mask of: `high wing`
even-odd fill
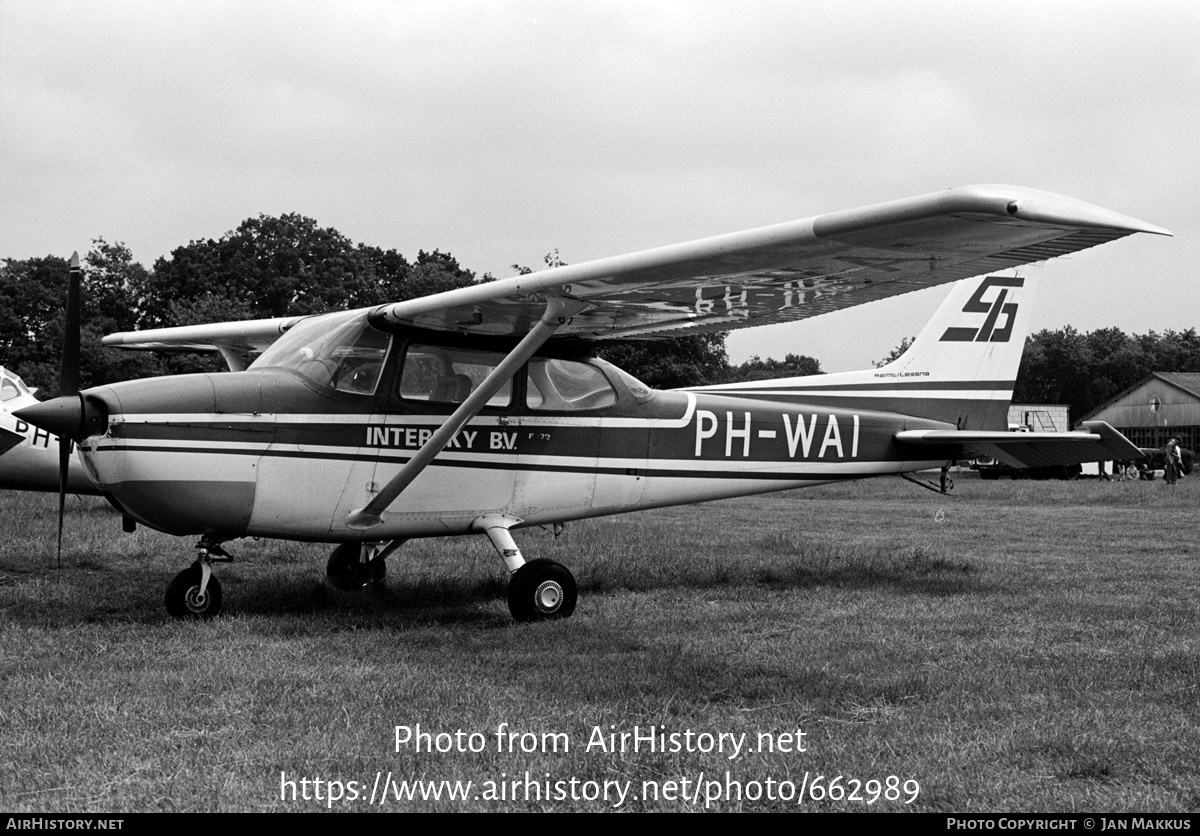
[[[1109,424],[1099,421],[1081,423],[1083,431],[1065,433],[994,431],[908,430],[896,433],[895,437],[900,443],[924,446],[950,446],[959,448],[954,458],[962,460],[988,456],[1016,469],[1072,464],[1087,461],[1127,461],[1142,458],[1142,452]]]
[[[544,308],[546,295],[561,295],[590,304],[554,335],[598,340],[684,336],[803,319],[911,291],[1078,251],[1137,232],[1170,234],[1167,230],[1064,196],[1011,186],[973,186],[625,255],[572,265],[385,306],[380,313],[388,321],[431,329],[502,335],[524,333]]]
[[[307,317],[294,316],[287,317],[183,326],[112,334],[102,338],[102,345],[134,350],[193,352],[220,352],[232,370],[241,370],[246,355],[263,351],[288,329]]]
[[[667,338],[804,319],[910,291],[1075,252],[1140,231],[1169,235],[1167,230],[1069,197],[1013,186],[989,185],[965,187],[701,240],[555,268],[382,306],[372,315],[393,324],[478,335],[521,336],[545,311],[547,297],[558,296],[583,305],[553,337],[600,340]],[[179,327],[108,336],[103,344],[128,348],[178,349],[234,351],[259,350],[301,318],[295,317],[239,323]]]

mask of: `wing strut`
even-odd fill
[[[550,296],[540,319],[523,339],[492,371],[402,468],[365,507],[349,512],[346,524],[352,529],[366,530],[382,523],[382,514],[443,449],[471,418],[478,414],[488,401],[553,334],[556,330],[589,305],[585,302],[558,296]]]

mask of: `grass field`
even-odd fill
[[[554,557],[574,570],[582,596],[575,617],[563,622],[515,626],[505,608],[503,566],[483,537],[413,543],[391,558],[384,592],[336,593],[322,581],[329,547],[262,541],[229,544],[239,563],[219,567],[227,614],[208,624],[170,621],[161,606],[164,587],[191,559],[191,542],[143,530],[123,536],[117,516],[97,501],[70,500],[62,569],[54,570],[54,497],[0,493],[0,734],[0,808],[9,811],[300,810],[831,810],[1180,812],[1200,809],[1200,734],[1197,730],[1200,476],[1171,489],[1160,483],[983,482],[963,477],[948,498],[890,479],[574,523],[558,541],[539,529],[518,534],[527,558]],[[596,744],[635,730],[667,734],[664,745],[614,751]]]

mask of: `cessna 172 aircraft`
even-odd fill
[[[568,266],[372,308],[310,317],[190,326],[112,335],[104,343],[125,348],[219,350],[236,372],[249,352],[262,352],[244,372],[150,379],[100,386],[17,411],[20,419],[77,441],[82,462],[109,500],[125,514],[166,533],[199,536],[196,562],[170,582],[165,605],[174,616],[212,617],[223,601],[212,563],[230,559],[221,544],[247,535],[335,543],[327,575],[340,588],[361,588],[383,576],[385,559],[409,538],[486,534],[511,573],[507,603],[516,620],[568,617],[576,606],[576,584],[568,569],[553,560],[524,561],[512,530],[622,512],[939,468],[984,453],[1018,466],[1133,458],[1138,450],[1110,426],[1097,422],[1074,434],[1008,433],[1006,415],[1028,326],[1036,275],[1016,268],[1141,232],[1171,234],[1161,228],[1067,197],[1010,186],[974,186]],[[937,284],[960,281],[908,351],[888,366],[867,371],[657,392],[593,355],[598,341],[672,337],[802,319]],[[78,361],[65,350],[64,368]]]
[[[11,412],[39,403],[33,392],[19,376],[0,366],[0,490],[11,489],[51,492],[59,490],[59,439],[42,428],[32,426],[28,423],[13,416]],[[68,470],[66,493],[99,495],[100,491],[88,476],[79,460],[72,457]]]

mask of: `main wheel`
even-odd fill
[[[202,576],[201,564],[197,562],[175,576],[167,588],[165,595],[165,604],[167,611],[172,617],[181,618],[210,619],[219,615],[222,608],[222,593],[220,583],[216,576],[211,574],[203,596],[199,595]]]
[[[381,585],[386,575],[386,562],[378,559],[364,565],[360,560],[361,544],[355,543],[346,543],[337,547],[332,553],[327,564],[327,578],[334,587],[346,591],[359,591],[370,585]]]
[[[523,564],[512,577],[508,589],[508,600],[510,612],[518,622],[527,622],[569,617],[574,611],[577,600],[577,588],[575,580],[569,570],[560,564],[546,559],[538,559]]]

